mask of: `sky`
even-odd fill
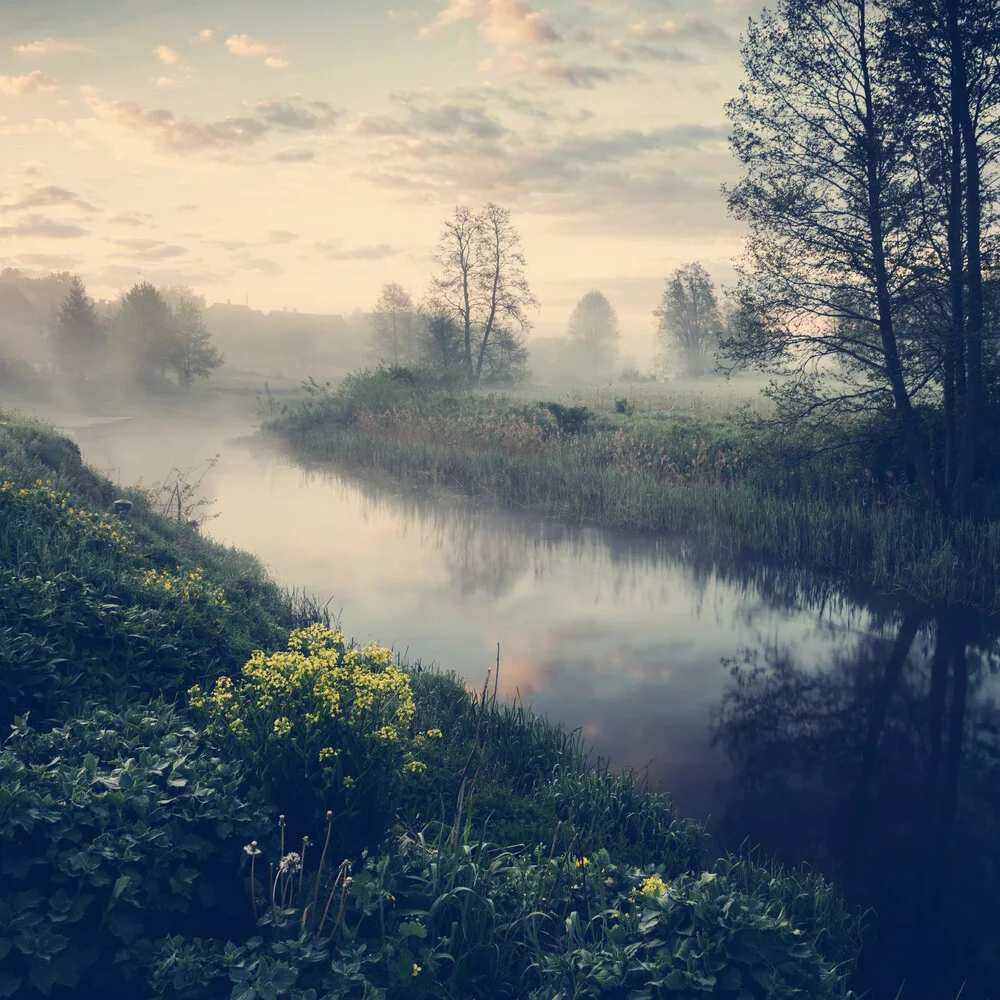
[[[418,301],[429,285],[441,222],[458,206],[497,202],[511,209],[540,309],[534,315],[537,335],[561,335],[574,303],[592,287],[602,289],[619,313],[626,348],[649,342],[666,274],[697,259],[721,282],[730,282],[741,243],[739,226],[728,218],[719,184],[736,179],[724,107],[740,86],[739,33],[757,6],[744,0],[551,0],[546,6],[519,0],[365,0],[5,0],[0,6],[0,262],[34,275],[65,269],[81,274],[94,298],[112,298],[138,280],[188,285],[211,301],[248,301],[252,308],[344,313],[371,307],[384,281],[399,281]]]

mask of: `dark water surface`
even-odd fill
[[[948,611],[934,613],[887,598],[839,591],[805,574],[708,561],[677,541],[559,525],[530,514],[498,511],[458,497],[335,472],[309,471],[266,449],[226,443],[222,429],[193,437],[138,424],[70,429],[89,461],[127,482],[157,479],[173,464],[184,468],[219,450],[222,458],[204,482],[221,515],[204,528],[213,538],[257,553],[280,581],[331,599],[347,634],[390,645],[415,659],[453,669],[478,687],[500,648],[499,690],[584,733],[593,750],[622,767],[646,769],[652,786],[669,792],[682,812],[706,821],[720,851],[748,840],[788,863],[809,862],[837,881],[853,902],[877,909],[876,933],[864,948],[856,986],[871,987],[877,1000],[891,1000],[905,979],[904,997],[953,1000],[965,980],[964,998],[1000,997],[1000,767],[999,624]]]

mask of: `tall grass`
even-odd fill
[[[752,474],[731,474],[732,462],[714,459],[702,475],[690,471],[703,451],[696,445],[685,455],[668,456],[668,460],[687,459],[688,472],[665,478],[656,467],[621,467],[598,455],[593,439],[505,450],[440,439],[408,438],[376,432],[370,425],[360,427],[317,421],[284,430],[297,452],[312,459],[339,461],[429,483],[446,484],[506,506],[530,508],[558,518],[620,529],[671,533],[684,536],[726,559],[751,558],[812,569],[937,605],[960,605],[985,613],[1000,613],[1000,522],[946,522],[936,513],[916,504],[888,503],[863,491],[844,491],[838,495],[807,488],[783,493],[765,488]]]

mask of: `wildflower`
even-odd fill
[[[245,845],[243,849],[246,854],[252,857],[261,854],[261,852],[257,846],[257,841],[253,841],[249,844]]]
[[[343,780],[343,785],[345,789],[349,790],[355,788],[355,780],[350,776],[345,776]]]
[[[331,747],[324,747],[320,749],[318,756],[320,763],[330,759],[334,759],[339,755],[340,751]]]
[[[287,717],[279,717],[274,721],[273,728],[274,734],[279,738],[287,736],[292,731],[292,723]]]
[[[665,892],[670,888],[669,884],[664,882],[660,876],[656,875],[652,875],[644,880],[639,887],[639,893],[646,896],[652,896],[659,895]]]
[[[581,859],[577,859],[575,863],[577,868],[586,868],[590,863],[588,857],[584,857]]]
[[[294,874],[301,866],[301,857],[299,853],[295,852],[291,852],[283,857],[279,864],[279,873],[286,874]]]
[[[430,738],[434,738],[439,739],[443,738],[443,734],[441,730],[437,728],[434,728],[427,731],[426,735]]]
[[[417,977],[420,973],[422,971],[422,967],[416,963],[414,963],[412,969],[412,974],[411,972],[412,977]]]

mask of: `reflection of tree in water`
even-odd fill
[[[805,859],[838,881],[854,902],[876,907],[876,936],[863,953],[858,974],[878,997],[893,997],[903,978],[908,981],[903,997],[954,997],[966,977],[965,998],[986,997],[987,986],[1000,980],[1000,893],[998,821],[1000,817],[1000,712],[995,701],[998,640],[974,622],[952,614],[935,623],[910,612],[886,623],[883,637],[862,635],[825,670],[804,670],[779,648],[766,649],[763,665],[752,655],[733,669],[734,683],[723,701],[715,739],[727,751],[734,768],[734,793],[720,832],[724,842],[748,838],[791,864]]]

